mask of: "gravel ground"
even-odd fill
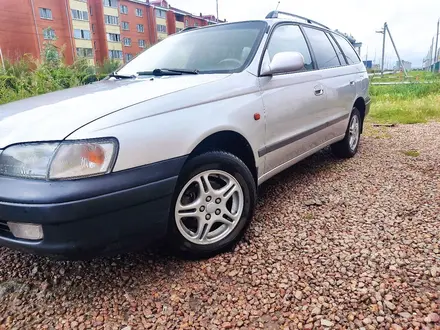
[[[207,328],[321,329],[325,328],[440,329],[440,154],[440,123],[380,129],[371,129],[363,139],[359,156],[347,161],[338,161],[326,150],[295,166],[263,185],[255,218],[245,237],[234,251],[205,261],[191,262],[179,260],[151,252],[133,254],[87,262],[56,262],[0,248],[0,329],[70,328],[139,329]]]

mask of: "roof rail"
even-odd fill
[[[279,14],[281,14],[293,17],[298,18],[305,21],[310,24],[314,24],[325,28],[327,29],[331,29],[329,27],[325,25],[315,21],[308,18],[290,13],[286,12],[278,11],[271,11],[266,17],[266,19],[277,18],[279,18]]]

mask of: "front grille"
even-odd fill
[[[6,222],[7,221],[0,220],[0,236],[10,236],[11,234],[10,230]]]

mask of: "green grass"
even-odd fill
[[[403,154],[409,157],[418,157],[420,154],[420,152],[416,150],[409,150],[405,151],[401,151]]]
[[[388,82],[405,81],[403,80],[416,82],[419,81],[431,81],[440,79],[440,75],[437,73],[433,73],[429,71],[410,71],[407,78],[405,78],[403,73],[399,72],[400,73],[387,74],[382,77],[380,72],[375,72],[371,78],[372,82]]]
[[[384,85],[378,86],[371,85],[370,89],[370,93],[372,97],[372,106],[370,111],[369,120],[376,123],[396,123],[405,124],[424,123],[433,120],[440,120],[440,80],[429,84]]]

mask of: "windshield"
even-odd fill
[[[262,21],[255,21],[253,22],[248,22],[220,25],[207,28],[196,29],[180,33],[172,36],[151,47],[120,69],[117,73],[121,75],[132,75],[139,72],[152,71],[156,69],[176,69],[197,71],[199,73],[229,73],[242,71],[250,62],[257,48],[264,33],[267,23]]]

